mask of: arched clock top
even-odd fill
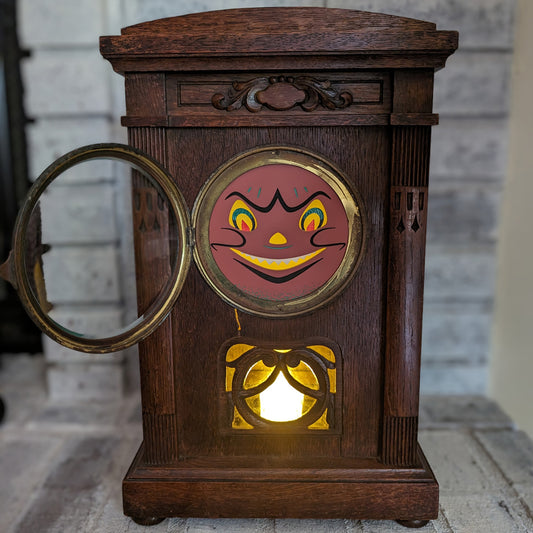
[[[101,36],[100,48],[104,57],[110,61],[118,72],[195,69],[200,67],[207,71],[218,70],[229,67],[233,70],[248,70],[251,64],[241,58],[254,54],[254,64],[265,66],[291,65],[300,69],[320,66],[332,68],[350,61],[352,66],[405,67],[443,67],[446,59],[457,47],[457,31],[438,31],[433,23],[396,16],[342,9],[281,7],[244,10],[232,9],[161,19],[124,28],[119,36]]]

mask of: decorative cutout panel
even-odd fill
[[[339,431],[340,354],[338,346],[322,339],[293,344],[289,347],[266,345],[243,338],[235,338],[223,348],[221,355],[224,378],[224,399],[221,411],[221,431],[226,432],[233,430],[254,430],[272,432]]]

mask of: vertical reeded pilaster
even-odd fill
[[[408,466],[416,463],[422,315],[427,209],[427,191],[429,168],[430,126],[413,127],[394,127],[392,135],[391,180],[390,197],[390,237],[388,269],[384,411],[384,425],[382,447],[382,458],[385,464],[397,466]]]
[[[162,464],[174,462],[178,457],[178,444],[175,406],[171,319],[169,316],[156,331],[139,344],[139,356],[140,360],[144,451],[143,461],[148,464]],[[134,171],[133,184],[133,211],[136,271],[139,313],[142,314],[154,300],[171,273],[168,208],[165,202],[142,176]],[[131,145],[144,151],[166,166],[166,130],[162,128],[129,128],[129,141]]]

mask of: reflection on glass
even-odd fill
[[[41,310],[52,318],[62,329],[78,336],[90,338],[111,337],[128,329],[139,320],[160,294],[176,265],[177,223],[159,186],[123,162],[106,160],[90,160],[75,166],[63,173],[48,186],[33,209],[27,228],[25,248],[26,275],[34,297]]]

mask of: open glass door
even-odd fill
[[[179,295],[188,271],[191,255],[188,236],[190,226],[189,213],[182,195],[166,170],[150,156],[129,146],[117,144],[97,144],[79,148],[58,159],[43,172],[33,185],[18,215],[13,237],[13,246],[9,258],[0,268],[0,275],[15,287],[27,312],[44,333],[57,342],[71,349],[89,353],[101,353],[121,350],[138,342],[155,330],[167,316]],[[49,235],[77,225],[80,231],[74,232],[83,244],[85,230],[90,232],[94,228],[84,227],[76,208],[77,203],[83,203],[83,198],[72,196],[71,190],[83,195],[83,187],[64,187],[77,178],[72,171],[97,160],[109,160],[132,168],[122,174],[122,183],[114,189],[114,194],[123,194],[122,205],[127,205],[131,211],[124,224],[130,224],[130,262],[136,278],[150,279],[149,283],[137,283],[137,312],[118,323],[100,324],[98,328],[85,327],[75,331],[63,312],[58,312],[63,300],[62,283],[76,287],[76,272],[84,266],[73,268],[61,253],[63,244],[48,244]],[[85,286],[84,290],[106,291],[106,279],[94,279],[95,286]],[[52,209],[60,210],[61,216],[49,217]]]

